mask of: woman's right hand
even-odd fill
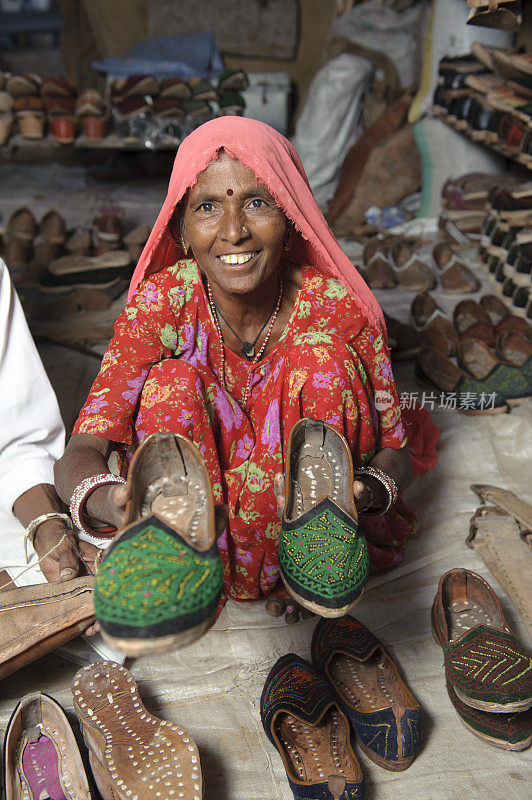
[[[125,518],[125,508],[130,496],[130,487],[126,484],[119,484],[115,485],[106,485],[96,488],[89,496],[85,505],[85,513],[91,518],[98,521],[115,526],[118,530],[123,527]]]

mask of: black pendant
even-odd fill
[[[242,346],[241,351],[245,358],[250,359],[254,358],[255,352],[254,345],[248,341],[244,341]]]

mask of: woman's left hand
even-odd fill
[[[356,508],[358,512],[363,512],[367,507],[382,505],[385,500],[383,489],[379,481],[368,477],[363,481],[356,479],[353,484],[353,490]],[[285,493],[284,477],[282,473],[277,473],[274,477],[274,493],[276,498],[278,515],[282,519],[286,500]]]

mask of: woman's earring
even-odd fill
[[[292,235],[290,234],[287,239],[285,245],[285,251],[288,252],[292,249]]]
[[[183,250],[185,255],[188,255],[189,247],[188,249],[185,243],[183,235],[181,235],[181,242]]]

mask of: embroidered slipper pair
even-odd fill
[[[447,688],[451,701],[465,726],[479,737],[500,748],[512,750],[523,750],[532,743],[532,658],[509,628],[498,599],[489,585],[482,577],[468,570],[457,568],[442,575],[432,609],[432,629],[435,639],[443,649]]]
[[[326,617],[338,617],[348,612],[360,599],[368,575],[369,561],[367,541],[358,529],[358,517],[353,494],[353,460],[346,441],[332,426],[318,420],[304,418],[295,425],[290,434],[285,471],[285,492],[286,502],[282,520],[278,554],[281,577],[290,595],[303,607],[316,614]]]
[[[347,616],[337,620],[321,620],[316,627],[312,642],[313,668],[296,654],[288,654],[279,659],[268,675],[261,698],[261,717],[266,734],[281,756],[295,800],[314,798],[327,800],[364,800],[364,782],[351,742],[352,733],[367,756],[382,767],[394,771],[404,770],[411,764],[419,748],[421,711],[419,705],[400,677],[396,666],[379,640],[356,619]]]
[[[162,653],[191,643],[213,625],[223,585],[223,569],[216,542],[217,533],[223,530],[226,521],[223,507],[215,507],[209,476],[201,453],[189,439],[174,433],[156,433],[146,439],[136,452],[127,476],[131,495],[126,510],[125,526],[106,551],[96,576],[94,599],[95,614],[105,639],[128,656]]]

